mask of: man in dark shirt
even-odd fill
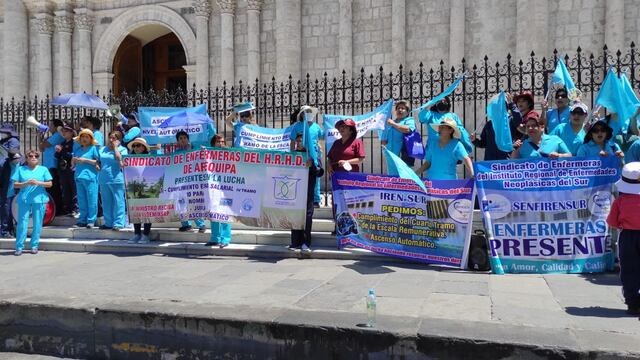
[[[11,172],[11,162],[15,155],[20,152],[20,142],[19,137],[11,124],[2,124],[0,127],[0,237],[9,237],[12,229],[12,221],[10,211],[10,205],[11,198],[8,196],[9,188],[13,184],[10,180]]]
[[[55,157],[57,160],[57,167],[60,185],[62,193],[62,203],[63,209],[59,212],[62,214],[71,215],[75,215],[75,211],[76,207],[74,199],[76,195],[76,187],[74,179],[74,172],[72,166],[73,151],[75,143],[73,139],[75,135],[75,130],[70,126],[66,124],[63,126],[62,135],[65,141],[61,144],[56,146],[55,151]]]

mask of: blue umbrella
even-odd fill
[[[84,93],[69,93],[55,97],[50,101],[50,105],[55,105],[59,106],[72,107],[93,109],[108,110],[108,105],[102,100],[96,96]]]
[[[200,125],[213,123],[213,120],[206,114],[202,114],[191,112],[181,112],[168,118],[162,123],[159,126],[159,128],[182,127],[186,127],[194,125]]]

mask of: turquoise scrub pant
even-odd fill
[[[97,178],[93,179],[76,179],[77,199],[80,215],[79,213],[78,224],[95,224],[97,218],[98,202],[98,185]]]
[[[205,221],[202,219],[196,219],[194,220],[196,228],[200,228],[205,226]],[[183,226],[191,226],[191,221],[182,221],[181,224]]]
[[[30,215],[33,217],[33,225],[30,244],[31,249],[37,249],[39,244],[43,221],[46,209],[46,203],[19,203],[18,208],[18,213],[16,239],[16,251],[22,251],[27,237],[27,231]]]
[[[105,226],[110,227],[123,228],[125,224],[126,208],[124,191],[125,193],[124,183],[113,183],[111,184],[100,184],[100,196],[102,200],[104,223]]]
[[[211,234],[209,242],[228,245],[231,240],[231,223],[225,223],[210,221],[211,229]]]

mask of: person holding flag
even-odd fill
[[[577,156],[618,156],[621,160],[624,158],[624,154],[616,142],[612,141],[613,135],[613,130],[609,124],[611,113],[604,118],[598,118],[589,125],[582,144],[577,152]]]
[[[238,135],[240,131],[243,126],[248,124],[252,125],[256,125],[257,123],[254,116],[253,111],[256,107],[250,102],[246,102],[242,103],[238,103],[233,106],[233,111],[227,116],[225,120],[227,127],[232,128],[235,135],[236,140],[239,138]],[[235,140],[233,146],[240,147]]]
[[[555,94],[556,108],[549,109],[548,103],[546,99],[542,101],[542,110],[541,119],[546,122],[547,126],[546,129],[548,133],[552,133],[555,128],[559,125],[568,123],[570,115],[569,100],[567,90],[562,88],[556,90]]]
[[[404,100],[400,100],[395,103],[395,119],[388,118],[381,136],[381,145],[386,146],[388,150],[401,157],[409,167],[414,165],[415,159],[406,155],[404,149],[404,136],[416,130],[415,121],[413,117],[409,116],[410,112],[410,106],[408,101]]]
[[[188,133],[184,131],[178,131],[176,134],[177,147],[177,151],[190,151],[193,147],[190,141]],[[206,229],[205,221],[202,219],[196,219],[194,221],[199,233],[205,233]],[[180,232],[186,232],[192,230],[191,221],[187,220],[181,222],[181,226],[179,229]]]
[[[306,105],[292,113],[290,119],[292,125],[289,132],[290,144],[290,151],[296,151],[297,145],[296,134],[303,133],[303,143],[307,143],[308,145],[303,144],[305,149],[310,148],[309,155],[313,158],[314,164],[317,168],[322,168],[321,163],[322,155],[324,152],[324,131],[321,126],[317,123],[319,109]],[[320,203],[321,197],[320,181],[315,181],[314,191],[313,189],[314,199],[313,204],[317,209]]]
[[[608,118],[608,125],[611,127],[614,141],[623,149],[627,149],[635,139],[632,132],[629,131],[631,122],[636,120],[637,113],[637,109],[640,105],[640,101],[636,96],[625,74],[617,75],[612,65],[607,73],[596,98],[595,104],[606,109],[612,116]],[[602,114],[602,108],[593,111],[597,114]]]
[[[510,125],[511,117],[508,111],[509,107],[508,100],[510,96],[501,91],[497,96],[492,97],[487,105],[487,119],[481,133],[480,138],[476,138],[475,134],[471,134],[470,139],[476,147],[485,149],[484,158],[485,161],[502,160],[508,159],[513,148]]]
[[[462,135],[455,120],[448,117],[444,117],[439,124],[431,124],[430,127],[439,134],[437,143],[429,145],[425,152],[425,158],[423,164],[416,172],[418,175],[422,175],[425,170],[429,170],[427,174],[427,179],[432,180],[453,180],[457,179],[456,164],[460,161],[464,162],[472,178],[474,175],[473,164],[466,150],[460,140]]]
[[[469,135],[459,117],[455,113],[450,111],[451,107],[450,98],[447,96],[441,98],[438,102],[427,108],[425,108],[420,111],[418,116],[420,123],[427,125],[428,136],[427,143],[427,148],[433,144],[438,144],[439,134],[437,130],[438,126],[444,118],[452,119],[455,123],[461,135],[460,140],[467,153],[471,153],[473,149]],[[434,127],[431,125],[437,125]]]
[[[230,244],[231,238],[231,224],[229,223],[220,222],[211,220],[210,223],[211,233],[209,241],[204,246],[217,246],[221,249],[226,247]],[[223,135],[217,134],[211,139],[211,147],[218,148],[227,148],[226,141]]]
[[[586,119],[588,112],[588,106],[581,102],[576,102],[570,106],[570,122],[559,124],[550,134],[561,138],[572,154],[574,156],[576,156],[580,147],[584,143],[585,132],[584,128]]]

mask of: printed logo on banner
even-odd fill
[[[489,194],[481,200],[481,205],[483,211],[491,213],[491,218],[498,219],[504,217],[511,212],[511,203],[508,199],[501,195],[497,194]]]
[[[469,223],[469,218],[472,213],[471,209],[473,205],[471,201],[467,199],[458,199],[451,202],[448,207],[448,212],[450,217],[456,222],[463,224]]]
[[[293,178],[287,176],[282,177],[273,177],[274,187],[274,198],[280,200],[296,200],[297,196],[297,186],[301,179]]]
[[[242,210],[247,212],[252,210],[254,206],[253,200],[250,198],[246,198],[242,203]]]
[[[598,191],[589,199],[589,209],[592,214],[599,217],[607,216],[610,210],[611,205],[612,201],[610,192]]]
[[[358,233],[356,224],[352,216],[347,212],[342,212],[337,218],[337,231],[339,235],[345,236],[353,234],[357,235]]]

